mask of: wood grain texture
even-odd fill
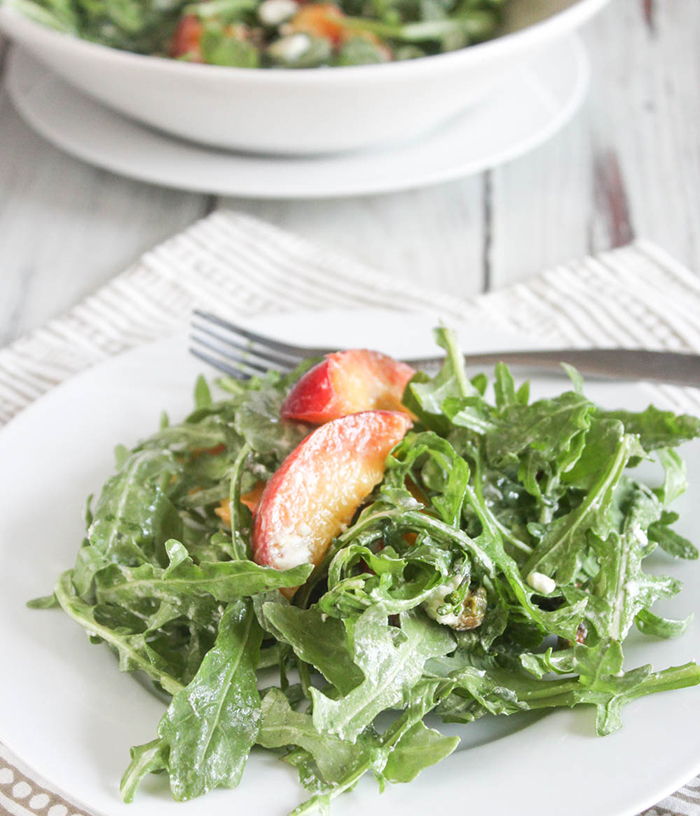
[[[591,140],[598,158],[614,155],[619,168],[619,181],[625,192],[631,229],[634,234],[657,242],[696,271],[700,271],[700,119],[700,3],[656,3],[626,2],[614,4],[590,29],[589,43],[596,48],[596,72],[592,92],[596,103],[591,108]],[[603,230],[597,237],[596,246],[611,245],[616,236]]]
[[[480,292],[482,287],[482,261],[483,221],[480,178],[474,178],[421,190],[380,196],[368,196],[335,201],[316,200],[284,202],[223,199],[219,205],[242,210],[265,219],[401,277],[428,284],[435,283],[456,294],[467,296]]]
[[[593,211],[592,203],[591,150],[587,137],[586,118],[588,114],[585,110],[552,140],[529,155],[493,171],[492,212],[492,239],[491,286],[497,288],[526,277],[541,269],[588,253],[590,248],[590,234]]]
[[[690,267],[700,272],[700,82],[700,3],[655,3],[642,0],[616,0],[583,31],[594,73],[588,101],[573,121],[547,144],[527,156],[494,170],[492,284],[499,287],[523,278],[545,266],[551,266],[572,257],[624,244],[637,235],[657,242]]]
[[[438,281],[459,295],[504,286],[566,260],[623,244],[637,236],[657,241],[688,265],[700,271],[700,161],[700,117],[695,113],[700,107],[700,4],[659,4],[642,0],[616,0],[582,32],[593,64],[590,97],[572,122],[550,141],[531,153],[481,176],[421,192],[339,202],[245,202],[224,200],[221,205],[238,207],[333,245],[362,259],[418,280]],[[462,246],[463,256],[454,254]]]
[[[256,201],[205,197],[162,190],[97,171],[60,153],[28,130],[0,92],[0,343],[55,315],[106,281],[144,250],[217,206],[232,207],[266,219],[401,277],[465,296],[523,279],[546,266],[624,243],[634,235],[656,241],[693,269],[700,270],[700,4],[697,0],[615,0],[583,32],[593,67],[592,88],[586,104],[569,125],[546,144],[526,156],[480,176],[415,192],[332,201]]]
[[[192,222],[203,213],[205,197],[183,194],[123,179],[90,167],[65,155],[34,134],[19,118],[5,95],[0,94],[0,245],[2,249],[2,270],[0,278],[0,344],[46,321],[65,310],[125,268],[152,245]]]
[[[645,21],[650,33],[655,34],[656,32],[656,7],[655,0],[641,0],[643,13]]]

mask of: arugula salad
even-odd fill
[[[219,787],[236,788],[254,745],[273,752],[295,769],[308,795],[292,814],[322,810],[369,772],[380,783],[406,783],[454,751],[460,738],[439,733],[438,722],[467,723],[482,717],[582,705],[596,707],[596,732],[603,737],[621,727],[622,708],[645,695],[700,684],[700,667],[695,663],[665,668],[623,665],[623,644],[633,626],[649,637],[679,637],[691,622],[660,617],[652,605],[681,591],[677,578],[644,572],[644,559],[658,548],[673,558],[696,559],[699,551],[672,528],[677,517],[670,505],[686,489],[684,465],[675,447],[700,435],[700,420],[650,407],[640,413],[602,410],[584,396],[580,377],[571,369],[572,388],[553,398],[530,401],[528,383],[517,387],[506,365],[497,365],[492,390],[485,374],[468,379],[454,334],[438,328],[437,341],[447,351],[443,367],[434,378],[379,353],[360,350],[338,352],[283,376],[219,381],[225,398],[215,400],[201,377],[195,388],[196,409],[180,425],[163,418],[160,429],[131,450],[117,448],[116,470],[87,514],[87,531],[73,568],[60,576],[52,596],[32,602],[35,607],[59,606],[98,644],[105,644],[119,657],[119,670],[145,673],[169,701],[152,742],[134,748],[121,783],[122,798],[131,802],[144,775],[166,773],[174,799],[187,800]],[[650,458],[659,464],[659,485],[651,487],[636,478],[637,465]]]
[[[100,0],[3,0],[39,22],[83,38],[115,48],[145,54],[223,66],[254,68],[303,68],[362,65],[415,58],[459,49],[491,38],[498,33],[507,0],[335,0],[316,2],[301,0]]]

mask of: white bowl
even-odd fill
[[[117,111],[172,135],[211,146],[246,151],[286,154],[317,154],[354,150],[413,138],[431,130],[479,100],[541,48],[581,25],[609,0],[512,0],[511,7],[518,15],[509,21],[509,33],[488,42],[441,55],[380,65],[294,70],[233,68],[193,64],[115,50],[60,33],[25,18],[0,0],[0,28],[71,84]]]

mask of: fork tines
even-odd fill
[[[327,349],[314,349],[283,343],[250,330],[207,312],[196,309],[192,323],[191,344],[190,350],[193,355],[237,379],[245,379],[271,371],[288,372],[305,359],[322,354],[327,353]]]

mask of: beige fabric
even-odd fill
[[[233,316],[328,308],[377,307],[442,313],[446,319],[485,321],[556,346],[617,346],[700,351],[700,280],[654,245],[642,242],[550,269],[524,283],[466,301],[388,276],[258,221],[235,213],[219,211],[145,255],[138,263],[68,313],[0,351],[0,425],[63,380],[115,354],[184,326],[195,305]],[[0,812],[21,816],[39,813],[60,816],[89,813],[41,780],[0,744]],[[647,816],[700,816],[700,778],[647,812]],[[700,413],[700,390],[663,387],[664,394],[681,410]]]

